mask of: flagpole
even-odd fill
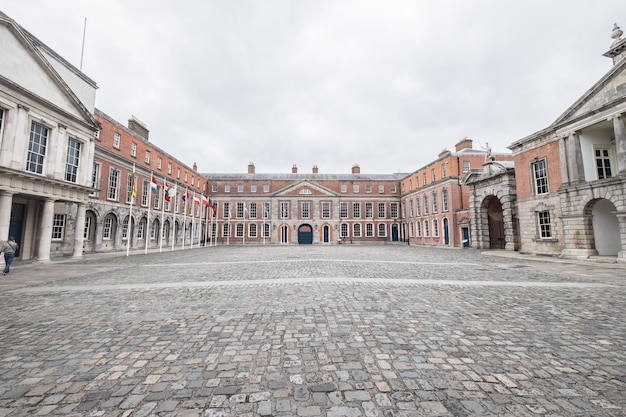
[[[208,225],[208,220],[209,222],[208,215],[208,204],[205,208],[205,214],[204,218],[205,218],[204,237],[204,247],[208,246],[207,245],[207,241]]]
[[[231,208],[229,203],[228,218],[228,228],[227,241],[227,245],[229,245],[229,243],[231,232],[230,224],[231,216]]]
[[[152,225],[150,221],[151,204],[152,186],[152,185],[153,174],[151,170],[150,185],[148,197],[148,203],[147,224],[147,229],[145,239],[145,247],[144,254],[147,254],[148,250],[149,241],[151,237]]]
[[[162,202],[161,221],[161,226],[159,242],[159,252],[162,252],[163,237],[164,223],[164,218],[165,198],[165,188],[166,180],[167,179],[163,178],[164,183],[162,196],[163,196]]]
[[[130,244],[132,237],[132,212],[133,204],[136,193],[135,183],[136,179],[136,173],[135,164],[133,164],[133,169],[131,185],[131,197],[130,201],[129,222],[129,227],[127,243],[127,247],[126,256],[129,256]]]
[[[182,250],[186,249],[185,248],[185,244],[186,230],[187,228],[186,224],[186,220],[188,204],[188,189],[189,188],[185,187],[184,202],[185,200],[184,209],[184,222],[183,233],[182,246]]]
[[[177,199],[176,201],[177,193],[177,182],[175,185],[173,198],[174,204],[174,212],[173,229],[172,227],[173,232],[171,248],[172,252],[174,249],[176,238],[176,226],[177,214],[176,205]]]
[[[246,225],[246,221],[245,216],[247,209],[245,201],[243,204],[243,232],[242,245],[245,245]]]

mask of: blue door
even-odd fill
[[[449,245],[449,223],[447,218],[445,218],[443,219],[444,237],[444,243],[445,245]]]
[[[463,247],[470,247],[469,228],[465,227],[462,228],[463,243]]]
[[[15,253],[16,258],[20,256],[21,241],[23,224],[24,215],[25,209],[25,205],[22,204],[12,203],[9,228],[9,235],[4,237],[0,237],[1,241],[9,237],[7,236],[13,236],[16,242],[19,246]]]
[[[324,226],[323,231],[323,241],[324,243],[328,243],[329,241],[329,228],[328,226]]]
[[[395,225],[392,225],[392,241],[397,242],[398,240],[398,228],[397,224],[393,224]]]

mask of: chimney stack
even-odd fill
[[[197,172],[197,164],[195,161],[193,164],[193,168],[194,172]]]
[[[255,166],[253,162],[250,162],[248,165],[248,174],[255,174]]]
[[[352,174],[360,174],[360,168],[359,164],[353,164],[351,170]]]
[[[292,172],[293,174],[297,174],[297,165],[295,164],[293,164],[292,168]]]
[[[470,139],[465,136],[455,145],[455,152],[458,152],[463,149],[472,149],[473,147],[473,140]]]
[[[314,165],[312,169],[312,173],[314,174],[318,174],[318,169],[317,165]]]
[[[149,131],[146,124],[133,115],[131,115],[131,119],[128,120],[128,129],[142,137],[147,140],[149,139]]]

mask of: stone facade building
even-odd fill
[[[48,260],[52,254],[82,255],[83,233],[74,233],[75,229],[82,230],[91,187],[91,171],[98,125],[93,115],[96,89],[96,83],[73,66],[0,11],[0,44],[3,48],[0,63],[0,240],[13,235],[20,246],[16,256],[20,259]]]
[[[476,173],[467,179],[473,194],[480,196],[499,195],[503,197],[502,223],[507,240],[506,249],[518,249],[527,253],[584,258],[596,255],[617,256],[619,261],[626,262],[626,131],[624,120],[626,113],[626,39],[621,39],[622,32],[616,24],[612,34],[613,42],[605,56],[612,59],[614,67],[548,127],[511,144],[515,169],[514,174],[507,168],[494,175],[490,172]],[[475,240],[478,247],[486,247],[487,239],[479,236],[490,236],[489,221],[484,221],[486,214],[481,198],[477,198],[471,205]]]

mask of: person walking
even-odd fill
[[[3,271],[3,275],[9,274],[10,266],[15,257],[15,253],[19,247],[15,240],[13,236],[9,236],[8,240],[2,244],[0,248],[0,252],[4,252],[5,266]]]

